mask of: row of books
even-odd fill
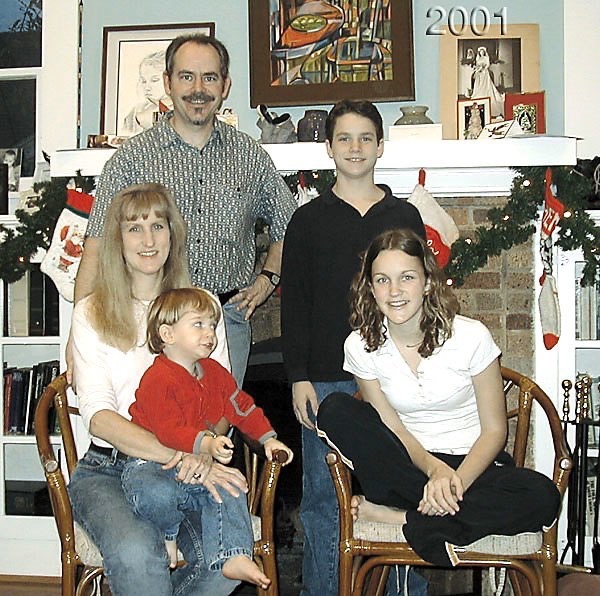
[[[41,271],[39,264],[35,264],[31,270],[26,271],[24,276],[19,280],[10,284],[4,284],[4,336],[18,337],[33,336],[59,336],[59,295],[53,280]]]
[[[597,280],[595,284],[590,286],[581,286],[581,280],[584,263],[576,262],[575,278],[576,282],[575,293],[575,316],[576,324],[575,331],[577,340],[595,340],[600,339],[600,317],[598,311],[600,307],[600,280]]]
[[[52,360],[37,363],[31,367],[8,367],[4,369],[4,421],[3,430],[4,434],[24,434],[28,435],[35,434],[34,419],[36,405],[45,388],[59,373],[60,364],[58,360]],[[52,434],[58,432],[55,417],[49,416],[49,429]]]

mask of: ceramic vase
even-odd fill
[[[428,106],[422,106],[415,105],[411,106],[404,106],[399,108],[403,115],[393,124],[395,125],[404,125],[427,124],[431,124],[434,122],[425,114],[429,108]]]

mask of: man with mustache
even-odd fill
[[[89,221],[85,249],[76,280],[75,302],[89,293],[97,267],[98,249],[107,207],[117,192],[132,184],[148,182],[162,183],[171,191],[188,226],[188,255],[190,272],[193,283],[218,295],[224,307],[224,316],[233,375],[240,386],[243,382],[250,346],[250,317],[258,306],[266,300],[278,284],[283,240],[286,226],[295,208],[295,202],[287,186],[276,170],[268,154],[249,136],[219,121],[216,116],[231,87],[228,50],[214,37],[193,34],[175,38],[166,50],[166,69],[163,75],[165,89],[173,102],[173,110],[151,128],[128,140],[106,163],[99,180],[94,204]],[[269,223],[271,243],[260,275],[254,276],[255,252],[255,222],[260,217]]]

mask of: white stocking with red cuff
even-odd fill
[[[542,287],[538,301],[543,337],[543,342],[546,349],[550,350],[558,343],[560,335],[560,310],[555,278],[551,275],[543,275]]]
[[[74,282],[83,251],[85,232],[93,200],[91,195],[68,188],[66,205],[59,217],[55,228],[50,246],[41,264],[41,270],[53,280],[60,294],[67,300],[72,302],[74,295]]]
[[[425,178],[425,172],[422,168],[419,173],[419,182],[408,198],[408,202],[412,204],[418,209],[424,224],[428,244],[432,250],[440,267],[445,267],[449,261],[451,244],[459,238],[459,231],[451,216],[440,206],[432,195],[424,188]]]
[[[555,194],[555,188],[552,184],[552,170],[548,167],[546,171],[544,212],[542,218],[540,238],[540,254],[544,271],[540,279],[540,283],[542,287],[538,301],[544,346],[550,351],[558,342],[560,335],[560,309],[556,281],[553,275],[552,250],[552,234],[556,226],[564,214],[564,206]]]

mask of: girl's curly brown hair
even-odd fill
[[[436,261],[433,253],[424,240],[409,229],[396,229],[382,233],[373,240],[362,257],[361,269],[354,279],[351,290],[351,309],[350,324],[353,330],[358,330],[365,343],[367,351],[373,352],[387,340],[383,314],[377,305],[372,292],[372,267],[374,261],[383,250],[398,250],[417,258],[421,261],[429,287],[423,298],[423,307],[420,325],[424,338],[418,349],[418,353],[424,358],[429,356],[451,336],[453,320],[459,309],[458,301],[446,282],[446,278]]]

